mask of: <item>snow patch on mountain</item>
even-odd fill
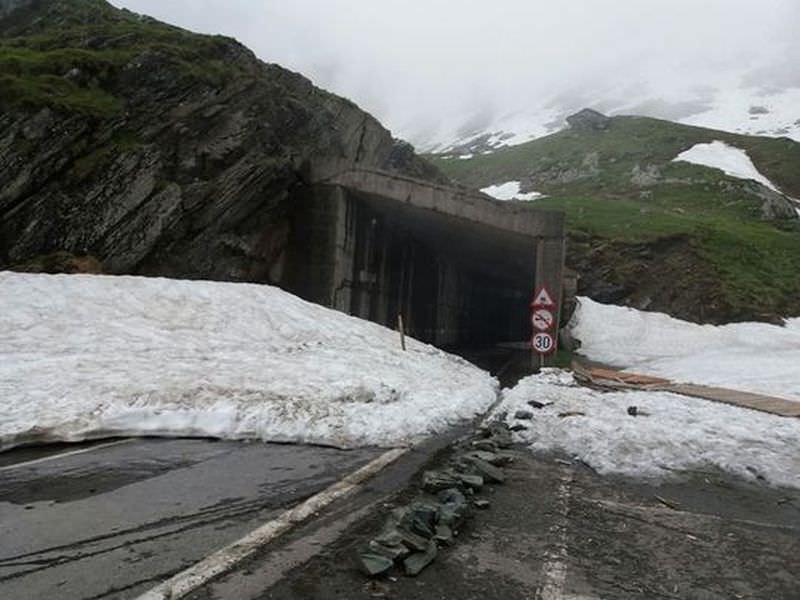
[[[543,197],[543,194],[537,192],[521,193],[521,182],[517,181],[511,181],[501,184],[494,185],[481,189],[480,191],[496,199],[506,201],[512,200],[531,201]]]
[[[440,124],[440,130],[434,133],[433,137],[417,142],[423,152],[442,154],[470,155],[486,153],[505,147],[516,146],[556,132],[566,126],[566,117],[570,112],[551,108],[542,107],[534,112],[516,111],[492,120],[490,127],[476,129],[464,128],[462,122],[451,119],[449,123]]]
[[[755,87],[741,89],[735,94],[717,94],[710,109],[679,121],[685,124],[744,134],[772,137],[787,137],[800,142],[800,87],[777,91],[767,91]]]
[[[711,143],[698,144],[677,156],[672,162],[685,162],[718,169],[732,177],[747,180],[753,180],[778,193],[782,194],[781,190],[758,170],[745,150],[731,146],[721,141],[715,141]]]

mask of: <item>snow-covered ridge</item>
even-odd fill
[[[537,192],[521,193],[521,182],[517,181],[511,181],[505,183],[494,185],[481,189],[480,191],[496,199],[506,201],[512,200],[531,201],[543,197],[543,194]]]
[[[765,91],[761,87],[721,84],[718,88],[698,92],[690,89],[662,91],[656,94],[640,93],[622,97],[615,90],[581,94],[579,100],[568,101],[561,97],[542,98],[539,103],[526,103],[525,108],[495,115],[479,128],[464,131],[464,124],[476,119],[474,115],[450,115],[430,137],[413,139],[423,152],[443,154],[452,154],[456,152],[483,153],[521,144],[566,129],[566,117],[583,108],[590,107],[610,116],[633,115],[664,119],[683,124],[742,134],[772,137],[787,137],[800,142],[800,87]]]
[[[580,352],[590,358],[607,364],[627,368],[631,371],[668,378],[678,381],[724,387],[779,397],[800,402],[800,317],[789,320],[784,327],[761,323],[738,323],[721,326],[699,325],[679,320],[664,314],[639,311],[629,308],[601,304],[587,298],[581,298],[572,322],[572,333],[581,343]]]
[[[408,352],[402,352],[396,332],[310,303],[270,286],[123,277],[53,276],[0,273],[0,449],[35,440],[74,440],[113,435],[206,436],[224,438],[308,442],[345,446],[398,444],[441,429],[459,419],[470,417],[488,407],[496,397],[496,380],[465,361],[414,340],[408,340]]]

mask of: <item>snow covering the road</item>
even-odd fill
[[[577,385],[570,373],[546,369],[542,374],[524,379],[512,390],[506,390],[494,414],[507,413],[508,424],[523,423],[530,429],[516,433],[517,440],[526,444],[534,451],[562,451],[583,461],[602,474],[614,474],[657,479],[671,478],[681,471],[720,469],[751,480],[762,476],[771,485],[800,488],[800,421],[661,392],[600,392]],[[518,410],[534,412],[532,421],[515,421],[514,416]],[[635,405],[644,416],[629,417],[627,408]],[[526,403],[532,400],[549,405],[540,410],[533,409]]]
[[[639,391],[599,392],[578,385],[570,373],[547,369],[542,375],[526,378],[513,389],[504,391],[503,400],[496,413],[506,413],[510,425],[518,409],[534,412],[534,420],[525,423],[530,429],[518,433],[518,439],[537,451],[561,451],[582,460],[601,473],[661,479],[683,471],[718,469],[749,479],[762,477],[772,485],[800,488],[800,419],[793,419],[664,392]],[[800,319],[792,319],[783,327],[760,323],[743,323],[720,326],[691,324],[665,315],[598,303],[582,297],[571,324],[572,335],[581,342],[580,352],[593,360],[645,374],[664,377],[678,381],[725,387],[800,401]],[[550,405],[535,411],[526,403],[531,400]],[[634,405],[644,416],[630,417],[627,410]]]
[[[779,188],[761,173],[757,169],[746,151],[729,145],[720,141],[715,141],[711,143],[698,144],[677,156],[672,162],[686,162],[718,169],[733,177],[748,180],[753,180],[778,193],[782,193]]]
[[[115,435],[195,436],[318,443],[341,446],[398,444],[440,429],[486,409],[496,398],[496,380],[463,360],[411,339],[406,353],[402,351],[396,332],[310,303],[270,286],[121,277],[0,274],[0,450],[31,441],[76,440]]]
[[[588,298],[581,298],[571,324],[573,336],[581,342],[580,352],[591,359],[640,373],[659,376],[682,382],[711,385],[781,397],[800,402],[800,318],[789,319],[784,327],[761,323],[739,323],[720,326],[700,325],[679,320],[664,314],[640,311],[630,308],[600,304]]]
[[[494,185],[481,189],[480,191],[496,199],[505,201],[512,200],[531,201],[543,197],[543,194],[537,192],[521,193],[521,182],[517,181],[510,181],[506,183]]]

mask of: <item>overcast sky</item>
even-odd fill
[[[113,0],[116,4],[193,30],[234,36],[264,59],[301,72],[323,87],[352,99],[379,118],[397,134],[413,140],[441,119],[483,117],[532,105],[544,97],[587,95],[586,104],[598,90],[622,90],[645,86],[657,93],[713,85],[735,76],[760,85],[800,85],[800,0],[402,0]]]

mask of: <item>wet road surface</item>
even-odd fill
[[[51,449],[29,449],[3,454],[0,463],[0,598],[18,600],[49,598],[85,600],[97,598],[132,598],[243,535],[307,497],[314,494],[370,461],[380,450],[341,451],[329,448],[199,440],[132,439]]]
[[[372,504],[361,508],[356,497],[349,506],[308,523],[286,540],[193,594],[189,600],[436,600],[652,600],[656,599],[693,600],[797,600],[800,587],[800,496],[796,490],[780,490],[736,480],[719,473],[700,473],[659,487],[632,479],[601,477],[583,465],[552,455],[536,455],[519,448],[505,485],[491,488],[484,495],[492,501],[489,511],[477,512],[460,533],[458,543],[442,550],[435,563],[416,578],[406,578],[396,570],[392,577],[370,582],[356,567],[356,552],[381,530],[390,509],[418,498],[413,491],[373,498]]]

